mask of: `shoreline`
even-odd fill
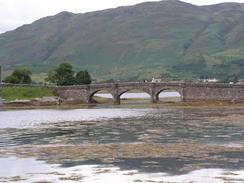
[[[92,104],[78,103],[77,102],[71,103],[65,103],[60,105],[56,104],[50,104],[46,105],[42,104],[37,104],[33,105],[29,104],[13,104],[15,103],[7,104],[0,104],[0,111],[15,110],[37,109],[78,109],[97,108],[177,108],[190,108],[188,109],[197,108],[204,108],[202,109],[210,108],[208,109],[214,108],[212,109],[221,108],[230,108],[239,109],[237,108],[243,109],[244,107],[244,103],[234,103],[223,101],[205,101],[183,102],[160,102],[156,104],[148,103],[147,102],[143,103],[128,103],[134,101],[132,100],[128,100],[130,102],[127,103],[123,103],[119,105],[114,105],[114,104],[110,102],[104,103],[96,103]]]

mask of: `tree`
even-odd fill
[[[224,83],[231,83],[229,82],[237,83],[238,81],[239,80],[237,75],[233,74],[234,75],[225,75],[220,78],[220,81]]]
[[[75,78],[74,76],[75,72],[73,70],[73,66],[71,64],[67,63],[61,63],[57,68],[52,71],[49,71],[48,76],[45,80],[46,81],[52,83],[54,83],[58,85],[71,85],[75,84]]]
[[[24,68],[18,68],[16,69],[15,69],[11,75],[6,77],[4,81],[7,83],[20,84],[30,84],[32,82],[31,77],[32,73],[31,70]]]
[[[46,83],[47,82],[52,83],[56,83],[56,80],[54,74],[56,73],[52,70],[49,70],[47,78],[44,79]]]
[[[236,75],[234,75],[232,79],[232,82],[237,83],[239,80],[238,76]]]
[[[90,84],[91,82],[91,77],[89,73],[87,72],[89,71],[84,70],[86,71],[79,71],[76,75],[76,84],[80,85],[81,84]]]

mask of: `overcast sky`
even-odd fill
[[[76,13],[80,13],[111,8],[119,6],[131,5],[147,1],[148,0],[0,0],[0,33],[10,30],[12,30],[24,24],[30,23],[42,17],[56,14],[62,11],[68,11]],[[198,5],[214,4],[222,2],[244,2],[244,0],[185,0],[183,1]]]

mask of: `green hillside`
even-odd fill
[[[158,2],[149,2],[127,7],[121,7],[113,9],[82,14],[75,14],[67,12],[63,12],[54,16],[41,19],[29,25],[25,25],[15,30],[0,35],[0,63],[5,69],[10,70],[18,66],[26,66],[31,68],[34,72],[39,73],[48,72],[48,70],[63,62],[70,62],[77,70],[82,69],[86,69],[90,71],[94,78],[98,80],[119,79],[125,80],[146,79],[153,77],[166,77],[178,79],[187,78],[185,79],[197,78],[201,76],[211,76],[221,78],[228,76],[236,75],[240,78],[244,77],[244,4],[233,3],[229,3],[207,6],[196,6],[175,0],[166,0]]]

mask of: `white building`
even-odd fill
[[[152,78],[152,83],[159,83],[163,81],[160,79]]]
[[[219,80],[215,78],[209,78],[207,79],[199,79],[200,82],[208,83],[206,82],[211,83],[215,83],[219,82]]]
[[[237,83],[238,84],[244,84],[244,79],[240,79]]]

